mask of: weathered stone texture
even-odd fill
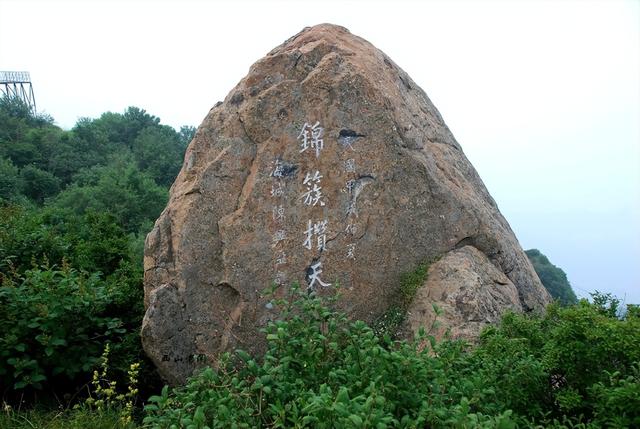
[[[325,24],[305,29],[258,61],[224,101],[211,109],[186,151],[184,165],[171,189],[170,202],[147,238],[145,253],[145,302],[147,309],[142,331],[143,347],[169,382],[181,383],[201,361],[213,363],[220,352],[241,348],[259,353],[263,345],[259,329],[275,316],[262,292],[275,279],[307,285],[314,265],[322,270],[321,281],[342,286],[340,305],[350,316],[371,322],[385,312],[398,290],[400,274],[412,270],[423,261],[442,258],[411,309],[411,327],[422,323],[417,317],[429,302],[441,296],[451,320],[462,332],[478,330],[463,323],[494,320],[503,308],[529,309],[540,308],[550,300],[508,225],[471,164],[425,93],[389,58],[366,41],[337,26]],[[305,244],[307,226],[326,220],[326,246],[319,251],[315,234],[309,250]],[[316,157],[315,147],[302,151],[305,133],[310,143],[316,126],[323,129],[323,147]],[[305,205],[305,193],[314,183],[321,187],[322,198],[313,205]],[[313,287],[326,293],[334,288],[314,282]],[[319,181],[303,183],[317,171],[323,176]]]
[[[521,313],[522,309],[516,286],[502,271],[492,264],[488,257],[473,246],[465,246],[450,252],[429,267],[427,278],[423,286],[417,290],[416,295],[408,310],[404,328],[409,334],[417,332],[421,326],[440,339],[447,333],[453,338],[462,338],[469,339],[476,338],[485,324],[498,322],[505,309]],[[437,316],[432,304],[439,306],[441,314]]]

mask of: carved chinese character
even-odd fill
[[[347,245],[347,259],[355,259],[355,243],[351,243]]]
[[[348,205],[346,214],[349,216],[353,215],[357,217],[357,214],[355,200],[351,200]]]
[[[284,177],[284,167],[281,159],[277,158],[276,158],[273,163],[274,163],[274,168],[272,171],[271,176],[273,177],[280,178]]]
[[[316,282],[323,287],[327,287],[332,285],[324,282],[319,277],[322,272],[321,266],[321,262],[317,262],[308,269],[306,279],[308,283],[308,289],[313,289]]]
[[[312,126],[305,122],[300,133],[296,139],[301,140],[301,145],[300,154],[310,148],[315,149],[317,159],[318,158],[323,147],[323,140],[324,128],[320,126],[320,122],[318,121]]]
[[[348,194],[352,194],[354,190],[356,182],[355,180],[348,180],[345,185],[344,191],[350,193]]]
[[[314,174],[308,173],[306,174],[304,179],[303,184],[309,186],[310,183],[319,183],[323,177],[317,169]]]
[[[271,196],[274,197],[282,197],[284,194],[284,188],[281,182],[277,182],[273,184],[272,183]]]
[[[312,242],[315,234],[316,237],[316,249],[322,251],[326,250],[326,239],[327,227],[328,221],[326,220],[314,223],[310,220],[308,222],[308,227],[304,234],[305,234],[305,239],[303,243],[303,246],[310,250],[313,246]]]
[[[283,205],[275,205],[272,210],[273,220],[277,222],[280,222],[284,221],[285,216],[284,215],[285,211]]]
[[[344,162],[345,168],[345,172],[350,173],[356,173],[355,160],[351,158],[349,159],[348,159]]]
[[[274,281],[274,283],[281,286],[285,284],[286,282],[286,277],[285,273],[278,271],[275,276]]]
[[[281,241],[285,240],[286,236],[286,232],[283,230],[277,230],[274,234],[273,239],[273,243],[272,247],[274,247]]]
[[[311,173],[307,173],[303,182],[303,183],[307,188],[307,192],[304,193],[302,197],[305,203],[303,204],[315,206],[318,202],[322,206],[326,205],[323,200],[322,189],[319,184],[323,176],[317,171],[312,175]]]
[[[276,257],[275,264],[277,266],[286,264],[286,256],[285,252],[280,252],[280,254]]]

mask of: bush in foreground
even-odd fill
[[[45,382],[52,383],[56,379],[64,384],[91,370],[101,352],[103,342],[124,332],[121,319],[107,316],[105,309],[110,300],[105,285],[96,274],[89,276],[67,267],[60,268],[41,267],[26,271],[24,276],[14,278],[6,277],[0,286],[0,306],[2,310],[0,321],[0,374],[2,378],[1,386],[8,389],[41,388]]]
[[[640,383],[638,368],[640,357],[640,319],[632,315],[623,321],[606,315],[602,308],[584,301],[567,309],[552,305],[544,316],[507,315],[500,326],[486,329],[477,348],[455,341],[437,342],[424,332],[413,341],[392,342],[389,337],[379,338],[364,322],[349,322],[344,315],[331,310],[321,299],[293,288],[290,300],[273,301],[282,308],[283,319],[271,323],[265,331],[269,349],[260,361],[241,351],[224,357],[218,369],[207,368],[181,388],[164,388],[161,395],[150,398],[144,421],[150,427],[218,428],[289,427],[348,428],[422,427],[495,428],[532,427],[638,427],[640,423]]]

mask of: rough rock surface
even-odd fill
[[[412,303],[407,312],[405,327],[409,333],[416,332],[422,325],[427,330],[432,329],[430,333],[441,339],[447,332],[453,338],[476,338],[485,324],[498,322],[505,310],[522,311],[522,306],[518,294],[518,289],[502,271],[492,264],[488,257],[473,246],[465,246],[450,252],[429,267],[427,279],[422,287],[418,289]],[[437,317],[433,307],[434,303],[440,308],[441,314]],[[436,319],[439,324],[434,326]]]
[[[418,326],[421,308],[435,298],[427,289],[432,286],[443,292],[454,323],[495,319],[503,306],[526,309],[540,308],[550,300],[508,225],[471,164],[425,93],[385,54],[342,27],[326,24],[304,29],[253,65],[245,78],[209,112],[186,151],[183,167],[171,189],[170,201],[147,238],[145,250],[145,315],[142,331],[143,346],[166,380],[178,384],[204,363],[214,363],[220,352],[241,348],[258,353],[263,346],[259,329],[277,315],[262,291],[274,281],[285,284],[295,282],[328,294],[338,282],[343,292],[339,305],[352,317],[372,322],[384,313],[399,290],[399,277],[424,261],[441,258],[424,290],[419,292],[412,310],[411,326]],[[469,297],[479,291],[491,299]],[[476,330],[462,324],[461,330]],[[469,285],[453,284],[459,279]]]

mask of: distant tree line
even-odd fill
[[[542,283],[553,298],[557,300],[563,305],[569,305],[576,304],[578,300],[568,280],[565,272],[560,268],[551,263],[548,258],[537,249],[530,249],[525,252],[532,264]]]

